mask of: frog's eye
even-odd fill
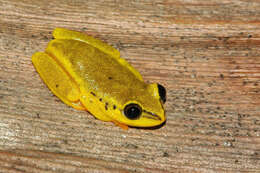
[[[137,104],[135,104],[131,103],[131,104],[126,105],[124,109],[124,114],[127,118],[131,120],[135,120],[139,118],[142,112],[142,108]]]
[[[157,84],[158,86],[158,90],[160,98],[163,102],[164,104],[166,101],[166,91],[165,87],[161,86],[163,85]]]

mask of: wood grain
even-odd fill
[[[145,0],[134,1],[100,0],[95,1],[79,0],[71,1],[67,0],[61,1],[0,0],[0,172],[112,172],[260,172],[260,9],[260,2],[256,0],[192,0],[157,0],[153,1]],[[31,56],[35,51],[43,51],[51,37],[51,31],[56,27],[62,27],[81,31],[105,41],[120,50],[122,57],[126,58],[134,67],[140,71],[146,81],[162,83],[167,89],[167,123],[160,129],[152,130],[131,128],[127,132],[110,123],[106,123],[95,119],[86,112],[75,110],[65,105],[48,90],[31,64]]]

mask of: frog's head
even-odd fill
[[[152,127],[157,126],[165,122],[166,118],[164,109],[163,105],[166,101],[166,90],[162,85],[158,84],[147,84],[144,90],[132,92],[131,96],[123,105],[121,109],[121,115],[122,115],[119,121],[120,122],[127,125],[137,127]]]

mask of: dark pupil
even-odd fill
[[[165,87],[161,86],[163,85],[157,84],[158,86],[158,90],[160,97],[164,104],[166,101],[166,91]]]
[[[128,104],[124,109],[124,113],[126,117],[132,120],[138,119],[140,116],[142,111],[140,106],[136,104]]]

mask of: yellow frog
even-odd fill
[[[127,61],[120,57],[119,51],[104,42],[82,33],[61,28],[56,28],[53,32],[54,40],[50,41],[45,51],[35,53],[32,57],[32,62],[40,76],[51,91],[65,103],[74,108],[80,110],[86,110],[100,120],[113,122],[125,130],[129,126],[140,127],[150,127],[157,126],[165,122],[166,118],[163,105],[166,100],[166,90],[161,84],[148,84],[144,82],[140,73],[133,68]]]

